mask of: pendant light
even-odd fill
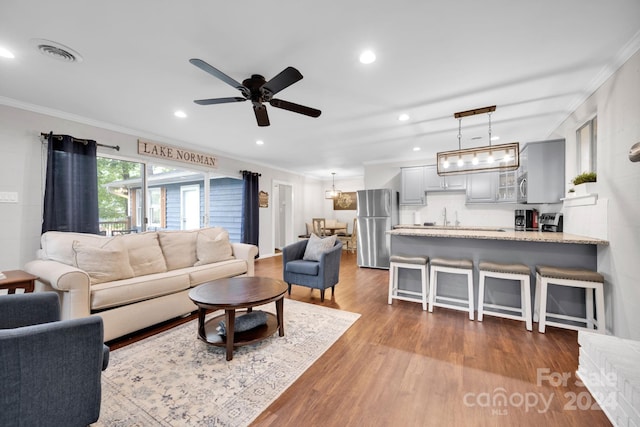
[[[496,145],[491,145],[492,134],[491,119],[491,114],[496,110],[496,105],[455,113],[454,117],[458,119],[459,123],[458,130],[458,149],[450,151],[442,152],[437,152],[437,171],[438,175],[451,175],[490,171],[505,171],[514,170],[519,167],[519,142]],[[463,117],[484,113],[488,114],[489,122],[489,146],[461,149],[461,121]],[[456,159],[451,162],[450,159]]]
[[[340,197],[341,193],[341,191],[340,190],[336,190],[335,185],[335,172],[332,172],[332,189],[330,190],[326,190],[325,193],[325,199],[334,199]]]

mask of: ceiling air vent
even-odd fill
[[[68,47],[53,41],[41,39],[33,39],[31,41],[42,54],[49,57],[66,62],[82,62],[83,58],[79,53]]]

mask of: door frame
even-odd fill
[[[294,226],[295,222],[294,218],[295,214],[294,204],[295,198],[295,185],[291,182],[273,179],[272,182],[272,201],[273,205],[271,250],[275,253],[278,237],[276,234],[277,226],[280,220],[280,200],[281,202],[279,187],[281,185],[285,185],[291,187],[291,194],[288,202],[289,210],[289,215],[285,215],[285,245],[295,242]]]

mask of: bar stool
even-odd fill
[[[578,268],[566,268],[538,265],[536,269],[536,280],[534,321],[538,321],[538,331],[544,334],[546,325],[575,330],[581,330],[594,331],[602,334],[606,332],[603,285],[604,277],[597,272],[591,270]],[[547,312],[548,285],[555,285],[585,289],[586,316],[584,318]],[[548,320],[547,317],[583,323],[587,326],[583,327]],[[597,321],[594,317],[593,305],[594,293],[595,299]]]
[[[531,270],[527,265],[521,264],[502,264],[484,261],[479,263],[479,287],[478,310],[478,321],[483,321],[483,314],[510,319],[525,321],[527,331],[532,331],[531,295],[530,292],[530,278]],[[484,300],[485,284],[485,279],[488,277],[509,280],[519,281],[520,285],[521,307],[516,307],[494,304],[485,304]]]
[[[432,312],[434,306],[447,308],[464,311],[468,311],[470,320],[474,319],[473,266],[472,260],[462,259],[460,260],[456,259],[434,258],[430,262],[430,279],[431,287],[429,293],[429,311]],[[437,278],[439,272],[446,273],[467,275],[468,299],[466,300],[459,298],[440,296],[437,295]],[[452,304],[450,303],[457,303],[463,305]]]
[[[414,256],[410,257],[406,256],[394,255],[390,257],[389,280],[388,304],[392,304],[393,299],[415,302],[421,302],[423,310],[427,311],[427,296],[428,286],[427,265],[429,258],[425,256]],[[399,289],[398,282],[398,278],[399,268],[412,269],[417,269],[421,271],[421,292],[412,291]]]

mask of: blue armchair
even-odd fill
[[[0,295],[0,391],[0,426],[86,426],[98,420],[101,401],[101,373],[108,365],[108,347],[104,346],[102,318],[96,316],[60,321],[60,306],[57,294],[52,292]]]
[[[324,302],[325,289],[331,287],[333,296],[335,286],[339,280],[339,272],[342,250],[342,241],[336,240],[334,247],[321,254],[319,261],[304,260],[303,258],[309,240],[302,240],[283,248],[283,279],[288,285],[288,293],[291,294],[291,288],[292,284],[304,286],[320,290],[321,301]]]

